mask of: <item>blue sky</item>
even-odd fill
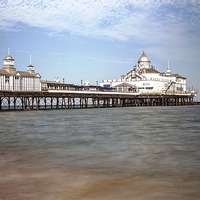
[[[39,0],[35,1],[29,0],[0,0],[0,58],[3,62],[9,47],[11,56],[15,59],[15,67],[19,70],[26,70],[30,62],[30,54],[32,58],[32,63],[35,67],[35,71],[41,74],[43,80],[52,80],[56,77],[64,78],[66,83],[80,84],[81,80],[89,80],[92,85],[105,79],[114,79],[119,77],[132,69],[144,49],[155,67],[158,71],[165,72],[169,61],[172,73],[177,73],[187,78],[187,86],[191,88],[192,86],[200,92],[200,83],[199,79],[200,73],[200,0],[92,0]]]

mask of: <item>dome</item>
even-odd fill
[[[150,60],[146,54],[144,50],[143,51],[143,52],[138,61],[138,63],[141,62],[150,62]]]
[[[4,60],[9,60],[13,61],[15,60],[11,57],[13,56],[7,55]]]

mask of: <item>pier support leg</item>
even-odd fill
[[[100,106],[100,100],[101,99],[97,98],[98,109]]]
[[[85,97],[84,100],[84,105],[85,103],[84,107],[87,108],[88,106],[88,98]]]

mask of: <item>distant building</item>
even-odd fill
[[[8,54],[4,59],[3,62],[3,66],[1,70],[0,68],[0,90],[4,90],[21,91],[41,91],[41,78],[40,74],[35,72],[34,70],[34,66],[30,64],[27,68],[27,71],[17,71],[15,67],[14,66],[14,59],[9,55],[9,51]]]
[[[105,87],[113,87],[117,89],[115,90],[122,91],[130,91],[144,93],[155,93],[172,92],[181,93],[186,91],[186,78],[177,74],[172,74],[168,63],[168,67],[166,73],[160,72],[155,69],[151,64],[151,62],[147,55],[146,54],[144,50],[138,61],[137,65],[134,66],[132,70],[123,75],[122,75],[120,79],[108,80],[103,80],[100,84],[100,86]]]
[[[41,87],[42,91],[55,90],[70,90],[72,85],[73,84],[68,84],[64,83],[64,79],[63,77],[63,82],[60,82],[60,78],[59,77],[55,77],[55,80],[53,81],[45,80],[41,80]]]

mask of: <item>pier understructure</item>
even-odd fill
[[[134,93],[112,92],[103,92],[81,91],[62,91],[51,90],[47,91],[30,92],[20,91],[0,91],[0,111],[13,110],[37,110],[60,109],[87,108],[121,107],[146,106],[171,106],[190,105],[194,105],[193,99],[193,95],[187,93],[177,94],[142,94]]]

